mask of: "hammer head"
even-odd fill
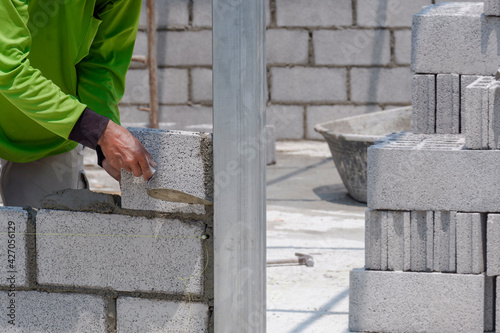
[[[300,264],[306,265],[308,267],[313,267],[314,265],[314,261],[312,256],[305,254],[300,253],[296,253],[294,254],[298,257],[299,263]]]

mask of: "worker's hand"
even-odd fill
[[[113,177],[117,179],[121,169],[131,172],[137,177],[142,176],[146,181],[150,179],[153,174],[151,167],[156,167],[156,164],[150,155],[140,142],[125,128],[116,124],[112,121],[109,121],[107,126],[100,138],[98,142],[102,150],[105,157],[103,164],[104,169]]]
[[[107,159],[104,159],[102,162],[102,166],[105,171],[112,177],[119,182],[121,181],[121,170],[119,169],[117,169],[110,165],[110,164]]]

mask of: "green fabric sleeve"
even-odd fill
[[[81,102],[87,104],[89,108],[98,113],[109,118],[119,125],[119,115],[118,104],[123,96],[125,89],[125,79],[131,60],[138,29],[142,0],[123,0],[121,1],[110,1],[95,13],[100,22],[98,31],[90,47],[89,53],[76,66],[78,75],[77,94]]]
[[[31,37],[27,24],[29,16],[28,11],[28,2],[21,0],[2,0],[0,7],[0,22],[2,22],[2,31],[0,35],[0,93],[11,103],[29,117],[48,130],[63,138],[67,138],[77,120],[86,107],[74,97],[64,93],[60,88],[51,81],[44,77],[38,69],[32,67],[28,58],[31,46]]]

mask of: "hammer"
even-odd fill
[[[305,265],[308,267],[313,267],[314,265],[314,261],[312,256],[310,255],[299,253],[295,253],[296,258],[290,259],[280,259],[267,261],[267,265],[291,264],[294,264]]]

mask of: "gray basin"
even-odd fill
[[[367,148],[374,143],[374,141],[391,133],[411,130],[411,125],[412,111],[411,107],[404,107],[390,110],[370,113],[336,120],[319,124],[315,126],[315,130],[324,136],[330,148],[334,162],[339,173],[348,192],[355,200],[366,203],[367,199]]]

